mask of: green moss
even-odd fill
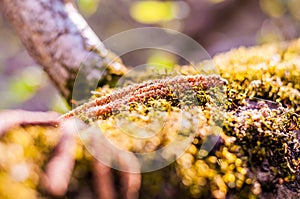
[[[177,180],[181,182],[181,190],[192,197],[201,198],[213,197],[217,198],[234,197],[253,198],[262,196],[267,193],[276,193],[277,187],[282,186],[287,192],[292,191],[295,195],[299,189],[299,183],[300,147],[298,135],[299,130],[300,78],[300,67],[298,59],[300,55],[295,49],[300,45],[300,41],[295,41],[289,44],[276,44],[250,48],[241,48],[216,56],[214,60],[223,78],[227,79],[228,83],[225,89],[225,99],[213,100],[215,95],[196,88],[198,103],[191,103],[201,111],[192,113],[194,117],[204,116],[207,122],[200,127],[202,134],[196,134],[195,140],[197,140],[183,156],[179,158],[177,162],[171,166],[175,168],[177,175]],[[130,107],[130,113],[126,113],[126,117],[131,118],[131,121],[139,121],[139,115],[148,116],[148,121],[140,121],[142,124],[151,123],[157,115],[152,113],[159,110],[153,107],[162,107],[159,111],[166,110],[170,115],[175,114],[178,108],[177,97],[169,96],[162,102],[159,98],[142,103],[138,103]],[[219,121],[223,129],[219,141],[211,152],[200,151],[203,140],[210,135],[209,127],[212,121],[216,122],[216,118],[212,118],[212,109],[213,105],[224,105],[225,112],[223,117]],[[111,140],[115,140],[118,145],[125,143],[124,149],[140,152],[147,143],[137,143],[129,137],[124,136],[122,132],[114,127],[113,118],[124,117],[119,111],[110,116],[110,122],[102,121],[103,126],[105,122],[105,131]],[[177,121],[175,116],[168,127],[164,132],[169,135],[176,130],[171,128]],[[183,74],[196,74],[192,68],[186,66],[181,69]],[[157,148],[163,143],[171,142],[163,136],[158,138]],[[204,159],[199,157],[199,153],[209,154]],[[151,181],[149,177],[143,181]],[[144,193],[150,192],[143,188]],[[166,179],[160,184],[165,184]]]
[[[300,91],[300,50],[300,39],[289,43],[273,44],[249,48],[240,48],[214,57],[214,61],[222,77],[229,82],[226,86],[204,90],[200,87],[193,87],[192,91],[193,95],[178,96],[171,93],[163,97],[154,97],[122,106],[117,110],[98,119],[99,126],[110,140],[122,148],[136,152],[143,152],[152,151],[165,146],[173,140],[175,135],[187,136],[193,131],[194,119],[198,122],[198,130],[195,135],[193,143],[176,162],[165,168],[154,172],[143,174],[143,180],[140,194],[141,198],[257,198],[265,196],[273,197],[286,194],[299,196],[300,184],[300,145],[299,141],[300,123]],[[7,182],[9,170],[17,161],[32,161],[37,168],[43,168],[49,157],[52,149],[57,142],[57,138],[50,140],[42,135],[49,131],[40,130],[40,127],[14,129],[1,140],[1,149],[9,151],[10,147],[20,146],[12,149],[15,159],[4,159],[1,163],[0,182]],[[89,187],[91,182],[90,157],[79,143],[76,158],[77,162],[67,197],[78,194],[80,187]],[[123,127],[130,131],[133,127],[129,125],[133,123],[142,126],[146,126],[153,129],[161,128],[161,133],[156,135],[150,140],[137,140],[123,132],[124,129],[116,128],[116,122],[121,119],[128,122]],[[9,185],[17,190],[27,190],[34,196],[40,193],[31,190],[37,189],[38,179],[16,183],[19,185]],[[209,152],[200,148],[205,140],[217,137],[212,130],[215,125],[220,135],[214,147]],[[195,70],[189,66],[177,67],[181,74],[197,74]],[[87,109],[83,109],[75,115],[87,122],[91,122],[87,115]],[[93,98],[113,92],[110,88],[100,88]],[[180,118],[184,120],[186,128],[177,130]],[[8,199],[6,189],[0,189],[0,196]],[[179,118],[181,110],[188,110],[188,114]]]

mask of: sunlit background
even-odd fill
[[[238,46],[248,46],[276,41],[289,40],[298,37],[300,32],[300,0],[197,0],[175,1],[146,1],[124,0],[77,0],[76,2],[81,12],[100,38],[104,40],[114,34],[133,28],[151,26],[169,28],[185,33],[197,41],[209,52],[211,56]],[[10,28],[4,18],[0,18],[0,97],[0,109],[9,109],[20,108],[33,111],[42,110],[53,110],[59,112],[66,112],[69,108],[50,82],[47,76],[28,55],[18,38]],[[142,61],[162,63],[166,65],[174,65],[178,61],[174,55],[155,51],[151,51]],[[133,66],[141,62],[141,57],[134,54],[123,56],[125,64]]]

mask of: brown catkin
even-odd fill
[[[154,80],[150,80],[146,82],[139,84],[120,89],[113,93],[109,95],[97,98],[80,106],[66,114],[59,119],[65,119],[77,115],[77,114],[85,112],[88,117],[94,120],[105,114],[108,114],[126,104],[136,102],[143,102],[148,99],[155,98],[162,98],[168,96],[172,92],[180,92],[193,89],[193,87],[200,87],[204,90],[208,90],[209,88],[222,86],[227,84],[227,81],[223,79],[217,75],[211,75],[207,76],[201,75],[196,75],[192,76],[178,76],[169,78]]]

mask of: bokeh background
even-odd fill
[[[197,41],[208,51],[211,56],[238,46],[248,46],[291,39],[299,37],[300,29],[300,0],[196,0],[174,1],[148,1],[126,0],[76,0],[78,7],[85,18],[100,38],[104,40],[114,34],[133,28],[151,26],[169,28],[185,33]],[[20,108],[32,111],[42,111],[53,110],[59,112],[66,112],[69,108],[49,80],[47,76],[43,71],[30,57],[9,25],[1,15],[0,24],[0,109],[11,109]],[[141,62],[153,61],[160,63],[172,65],[177,63],[177,57],[163,52],[151,51],[146,57],[138,56],[134,53],[124,56],[123,59],[126,65],[134,66]]]

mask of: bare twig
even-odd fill
[[[21,110],[5,110],[0,112],[0,137],[4,135],[8,130],[15,126],[26,125],[42,125],[53,126],[57,126],[58,124],[57,118],[59,117],[59,114],[54,112],[33,112]]]
[[[65,121],[60,124],[60,130],[62,133],[62,137],[55,150],[54,156],[47,165],[46,168],[45,175],[43,176],[41,185],[51,194],[56,196],[60,196],[64,195],[67,190],[70,178],[74,167],[75,161],[74,156],[76,145],[76,141],[75,137],[76,129],[75,122],[73,119]]]
[[[105,198],[113,199],[117,198],[116,194],[116,190],[114,188],[114,183],[113,176],[111,170],[111,168],[105,165],[101,162],[95,159],[93,161],[93,167],[94,183],[95,189],[97,194],[100,199],[107,199]]]
[[[121,193],[124,199],[137,199],[139,196],[139,191],[141,184],[141,174],[139,173],[134,173],[130,172],[120,171],[121,181]],[[123,165],[121,166],[127,170],[125,171],[134,171],[132,172],[139,170],[140,166],[136,157],[132,154],[123,154],[118,156],[119,160],[118,161]]]

